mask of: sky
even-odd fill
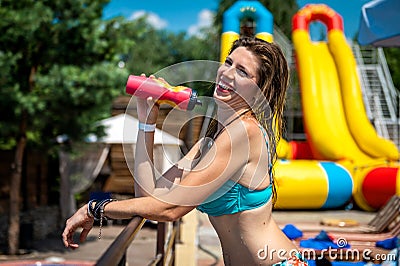
[[[205,27],[211,25],[213,15],[216,11],[218,6],[219,0],[194,0],[190,1],[184,0],[116,0],[111,0],[104,10],[104,18],[110,18],[116,16],[121,15],[129,19],[134,19],[147,14],[148,18],[148,22],[158,29],[165,29],[176,33],[184,31],[191,35],[196,34],[201,27]],[[328,5],[343,17],[345,34],[347,38],[354,38],[358,30],[361,8],[362,5],[370,1],[370,0],[297,0],[297,2],[300,8],[309,3],[323,3]],[[273,1],[285,1],[283,0],[270,0]]]

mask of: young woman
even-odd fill
[[[283,54],[278,46],[256,38],[244,37],[235,42],[225,62],[218,68],[214,96],[217,106],[216,117],[210,124],[206,137],[201,139],[183,158],[159,178],[154,175],[152,157],[155,123],[158,115],[159,107],[152,99],[137,99],[138,117],[140,123],[135,158],[135,183],[137,198],[120,201],[92,201],[78,210],[67,222],[62,236],[65,247],[78,248],[72,237],[77,228],[82,228],[81,241],[85,239],[93,224],[93,216],[98,218],[102,215],[112,219],[124,219],[138,215],[148,219],[160,221],[173,221],[183,216],[195,208],[207,214],[219,237],[221,243],[225,265],[272,265],[276,263],[284,265],[300,265],[304,263],[294,245],[282,232],[273,219],[271,213],[275,195],[272,171],[272,165],[276,158],[276,144],[282,133],[282,120],[285,95],[288,84],[288,67]]]

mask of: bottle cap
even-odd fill
[[[198,99],[197,92],[194,90],[192,90],[192,94],[191,94],[187,108],[188,111],[193,110],[196,105],[202,105],[202,102]]]

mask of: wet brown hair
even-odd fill
[[[263,94],[259,96],[254,107],[252,107],[252,114],[260,124],[268,133],[271,163],[274,164],[277,159],[276,147],[278,142],[282,136],[284,127],[283,118],[284,107],[289,78],[289,71],[286,59],[282,51],[278,45],[253,37],[241,37],[233,43],[232,47],[229,54],[239,47],[244,47],[258,58],[258,79],[257,84]],[[212,137],[215,133],[217,123],[214,119],[210,124],[206,136]],[[275,182],[273,182],[274,197],[273,202],[276,202],[276,193]]]
[[[277,156],[276,153],[276,145],[281,137],[283,132],[283,116],[285,100],[289,79],[289,72],[286,59],[282,51],[278,45],[253,37],[244,37],[235,41],[231,49],[230,54],[238,47],[245,47],[257,57],[260,63],[258,67],[258,80],[257,84],[261,91],[265,99],[259,99],[259,103],[255,106],[253,110],[259,123],[266,129],[269,135],[271,145],[274,145],[272,157],[275,160]],[[268,108],[267,103],[269,106],[269,111]]]

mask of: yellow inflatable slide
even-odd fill
[[[308,142],[314,158],[338,162],[349,170],[354,181],[354,189],[353,196],[357,204],[363,209],[372,210],[381,207],[389,197],[400,192],[398,188],[400,177],[398,162],[399,152],[394,143],[379,136],[367,117],[362,97],[355,59],[343,33],[343,22],[341,16],[324,4],[310,4],[301,9],[293,18],[293,43],[296,54],[296,60],[302,98],[303,113]],[[311,21],[319,20],[327,26],[327,41],[312,42],[308,29]],[[369,178],[367,183],[366,177],[371,175],[374,171],[374,178]]]

